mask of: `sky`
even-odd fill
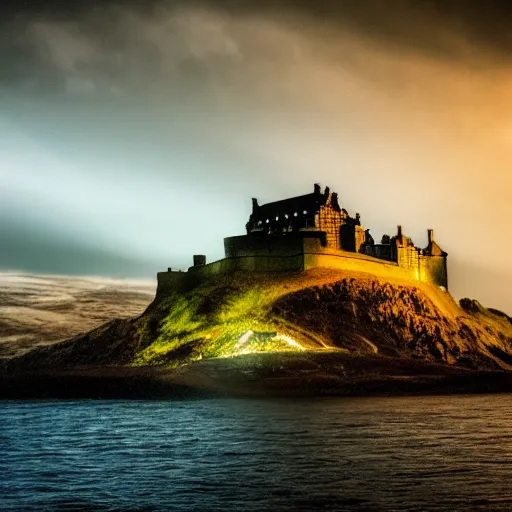
[[[340,204],[353,214],[360,212],[363,225],[379,240],[383,233],[394,234],[398,223],[419,247],[427,246],[426,230],[433,227],[439,245],[448,252],[450,288],[455,297],[472,296],[487,305],[512,312],[511,224],[512,216],[512,9],[506,1],[446,0],[362,0],[160,1],[49,2],[4,0],[0,9],[0,270],[121,277],[151,277],[168,267],[185,268],[192,264],[192,254],[206,254],[209,262],[223,257],[223,237],[242,234],[255,196],[261,203],[311,192],[316,181],[339,193]]]

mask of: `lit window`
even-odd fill
[[[303,213],[304,215],[307,214],[307,210],[304,210]]]
[[[266,223],[269,223],[269,219],[268,220],[267,218]]]
[[[276,215],[276,221],[280,220],[279,219],[278,215],[277,217]]]
[[[294,214],[294,217],[297,217],[298,215],[298,214],[296,211]]]

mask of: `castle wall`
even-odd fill
[[[200,267],[192,267],[186,272],[162,272],[157,274],[158,282],[157,295],[173,290],[186,290],[201,282],[204,278],[236,271],[265,273],[272,272],[299,272],[310,269],[320,267],[351,271],[364,272],[383,277],[392,277],[405,279],[409,278],[409,274],[394,263],[375,260],[364,255],[333,250],[328,248],[323,250],[321,245],[315,249],[315,244],[311,243],[309,249],[305,248],[305,253],[293,256],[251,256],[226,258]],[[310,242],[314,241],[305,239]]]
[[[419,265],[419,251],[416,247],[412,246],[399,246],[397,249],[397,262],[400,267],[408,271],[413,279],[420,280]]]
[[[330,206],[321,206],[317,218],[316,224],[318,228],[326,233],[326,246],[338,249],[341,247],[340,238],[340,227],[343,221],[343,214],[341,211],[337,211],[329,205]]]
[[[157,273],[157,289],[156,294],[157,298],[160,294],[173,290],[179,290],[183,289],[186,285],[187,275],[188,277],[188,272],[167,271],[169,272],[161,272]]]
[[[325,243],[325,235],[317,231],[301,231],[296,233],[289,233],[278,236],[270,236],[254,234],[224,238],[224,242],[225,254],[227,258],[232,257],[274,256],[282,257],[293,256],[303,253],[304,239],[316,239]]]
[[[410,273],[394,264],[354,257],[346,255],[312,254],[304,254],[304,266],[305,270],[319,267],[358,272],[363,272],[385,278],[391,278],[410,279]]]
[[[402,247],[398,246],[397,253],[398,265],[410,273],[411,278],[448,289],[447,266],[445,256],[434,256],[422,254],[421,250],[413,246],[406,246]]]
[[[298,254],[291,256],[254,256],[232,257],[216,261],[202,267],[194,267],[189,270],[188,274],[204,277],[235,271],[258,272],[302,271],[304,267],[304,259],[302,254]]]
[[[304,270],[320,267],[351,271],[364,272],[383,277],[392,277],[404,279],[409,279],[413,278],[409,269],[400,268],[395,262],[380,260],[364,254],[337,250],[328,247],[324,247],[313,239],[304,241]]]
[[[359,253],[361,250],[361,248],[365,242],[366,236],[364,228],[360,226],[356,225],[355,228],[355,252]]]
[[[392,248],[394,247],[390,244],[376,244],[374,245],[365,245],[363,248],[364,254],[374,257],[378,259],[389,261],[396,261],[396,255],[394,258]],[[396,254],[396,248],[395,251]]]
[[[344,251],[325,246],[319,232],[302,232],[280,237],[258,237],[253,235],[225,238],[225,245],[227,258],[204,265],[192,267],[186,272],[162,272],[158,274],[158,282],[157,295],[168,290],[184,290],[189,289],[206,277],[238,271],[262,273],[292,271],[298,272],[319,267],[370,273],[380,277],[419,280],[429,284],[447,287],[446,257],[421,255],[418,249],[412,246],[398,247],[398,263],[375,258],[366,254]]]
[[[448,290],[447,262],[446,257],[440,256],[434,256],[422,255],[419,259],[419,270],[420,280],[429,283],[439,286],[442,286]]]
[[[271,255],[232,257],[225,258],[202,266],[190,267],[187,272],[161,272],[157,274],[157,297],[162,294],[172,291],[186,291],[192,288],[206,278],[216,275],[229,273],[237,271],[248,272],[261,272],[261,273],[293,271],[300,272],[304,270],[304,258],[303,253],[291,256],[281,256]]]

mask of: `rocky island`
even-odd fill
[[[179,398],[214,396],[318,396],[512,391],[512,319],[500,311],[485,308],[476,301],[463,299],[457,304],[448,291],[447,253],[440,248],[429,228],[426,248],[416,247],[399,226],[394,236],[383,235],[381,242],[376,244],[368,229],[362,228],[360,215],[351,216],[339,203],[337,194],[315,185],[312,193],[263,205],[253,198],[253,211],[246,225],[247,234],[224,239],[226,258],[207,264],[205,255],[194,255],[194,265],[185,272],[172,269],[159,273],[156,298],[139,318],[112,321],[92,331],[55,345],[39,348],[1,363],[0,397],[124,397]]]

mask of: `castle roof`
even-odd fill
[[[253,213],[260,219],[265,218],[265,219],[286,214],[292,215],[295,213],[301,214],[305,211],[311,213],[317,211],[324,202],[323,196],[313,193],[295,197],[294,197],[260,205]]]
[[[260,220],[271,219],[285,214],[292,216],[295,214],[301,215],[305,213],[310,214],[318,212],[321,206],[325,206],[329,200],[332,207],[340,211],[338,203],[337,194],[331,193],[328,186],[322,194],[319,185],[315,184],[314,192],[307,194],[260,205],[253,198],[253,218]]]
[[[441,249],[439,245],[434,241],[432,240],[424,251],[424,253],[430,256],[441,256],[446,257],[447,253]]]

